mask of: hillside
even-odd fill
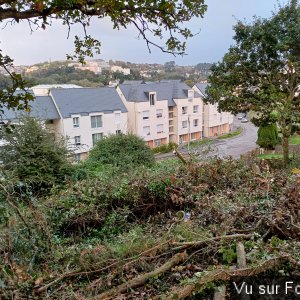
[[[232,283],[237,275],[247,279],[251,274],[255,279],[271,277],[290,278],[298,274],[300,266],[300,218],[299,214],[300,172],[294,165],[299,165],[299,159],[295,158],[292,165],[286,169],[258,160],[254,156],[241,160],[227,160],[213,159],[207,162],[189,161],[185,164],[176,159],[158,162],[151,166],[97,166],[94,161],[88,161],[76,167],[72,175],[62,186],[58,185],[45,195],[37,197],[25,191],[17,196],[17,188],[6,182],[1,183],[1,202],[2,212],[0,243],[1,258],[0,265],[1,299],[11,299],[15,294],[20,299],[118,299],[212,299],[217,287],[227,285],[227,299],[234,299],[235,292],[232,288]]]

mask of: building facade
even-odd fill
[[[232,130],[233,122],[233,115],[228,112],[218,112],[218,104],[203,104],[203,137],[212,137],[228,133]],[[192,87],[197,93],[201,95],[202,99],[205,95],[205,90],[208,84],[206,83],[199,83]]]
[[[177,81],[171,81],[169,82],[158,82],[143,84],[144,83],[132,84],[124,84],[117,87],[117,90],[122,100],[128,111],[128,130],[144,139],[150,147],[154,147],[171,142],[179,144],[187,142],[190,140],[197,140],[202,138],[202,127],[203,103],[200,95],[184,83]]]

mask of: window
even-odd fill
[[[195,127],[199,126],[199,120],[198,119],[194,119],[193,122],[193,126]]]
[[[154,141],[155,145],[155,147],[157,147],[161,145],[161,139],[158,139]]]
[[[120,124],[121,122],[121,114],[119,113],[115,113],[115,124]]]
[[[191,101],[192,101],[192,100],[194,97],[194,90],[188,90],[188,100]]]
[[[122,133],[121,130],[116,130],[116,135],[120,135]]]
[[[149,118],[149,111],[143,111],[142,115],[143,113],[143,120],[148,120]]]
[[[91,116],[91,128],[97,128],[102,127],[102,115],[99,115],[95,116]]]
[[[81,143],[81,137],[80,136],[76,136],[74,137],[75,145],[80,145]]]
[[[93,146],[100,140],[103,138],[103,133],[94,133],[96,134],[92,134],[92,138]]]
[[[150,93],[149,96],[150,105],[155,105],[156,95],[155,93]]]
[[[157,108],[156,113],[157,118],[162,118],[163,116],[163,110],[162,109],[158,109]]]
[[[183,106],[185,107],[182,107],[182,114],[187,114],[187,106]]]
[[[191,133],[191,140],[193,140],[197,139],[197,137],[196,133]]]
[[[193,113],[198,113],[199,107],[198,105],[194,105],[193,108]]]
[[[186,121],[182,121],[182,128],[187,128],[187,126],[188,122]]]
[[[79,117],[73,117],[73,126],[74,128],[78,128],[79,126]]]
[[[78,162],[81,160],[81,154],[80,153],[76,153],[75,156],[75,161]]]
[[[157,133],[160,134],[158,133],[163,133],[163,124],[158,124],[157,127]]]
[[[146,136],[150,135],[150,126],[144,126],[143,129],[143,135]]]

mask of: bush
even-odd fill
[[[63,140],[59,140],[55,139],[54,135],[47,131],[43,126],[42,122],[27,116],[20,117],[20,124],[7,127],[2,127],[0,131],[0,140],[5,141],[0,148],[0,159],[3,163],[2,168],[5,177],[16,181],[21,186],[35,193],[47,192],[54,184],[64,183],[65,176],[71,174],[72,167],[68,160],[68,151]]]
[[[270,124],[268,125],[260,126],[258,132],[258,137],[257,144],[261,147],[267,149],[274,149],[276,145],[280,142],[278,134],[278,132],[276,124]]]
[[[104,138],[97,143],[91,151],[87,162],[100,165],[111,165],[123,168],[134,167],[143,165],[148,167],[154,165],[154,156],[150,148],[145,144],[144,140],[132,134],[122,134],[118,135],[112,135]]]
[[[178,148],[178,145],[175,143],[171,142],[168,144],[163,144],[159,146],[152,149],[153,153],[165,153],[172,152],[173,150]]]

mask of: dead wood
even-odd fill
[[[241,277],[258,275],[259,274],[273,269],[277,267],[290,260],[290,256],[285,254],[285,255],[267,260],[255,267],[233,270],[223,269],[219,269],[212,271],[207,274],[203,276],[193,283],[188,284],[183,287],[177,287],[173,288],[166,299],[169,300],[176,299],[181,300],[179,299],[184,299],[190,296],[193,292],[197,291],[198,292],[204,289],[207,285],[209,283],[221,280],[224,281],[231,281],[232,277],[239,276]]]
[[[121,294],[133,288],[139,287],[140,286],[146,283],[149,279],[161,274],[162,274],[169,270],[173,267],[185,261],[187,257],[186,251],[175,255],[163,265],[156,269],[151,272],[140,275],[137,277],[129,281],[100,294],[88,300],[99,300],[104,299],[106,300],[111,299],[115,296],[119,294]]]
[[[224,240],[225,241],[237,239],[249,239],[253,237],[253,234],[236,234],[232,235],[227,235],[215,237],[207,239],[201,241],[187,242],[174,242],[173,245],[178,246],[172,249],[173,250],[183,250],[189,248],[195,248],[203,246],[203,245]]]
[[[236,246],[237,260],[237,267],[240,269],[246,268],[246,255],[244,245],[242,242],[238,242]]]
[[[79,271],[68,272],[61,275],[52,281],[45,285],[41,287],[35,287],[35,294],[39,294],[47,290],[48,288],[65,279],[73,277],[84,276],[93,275],[107,270],[118,265],[123,262],[126,262],[123,267],[135,262],[140,259],[143,258],[143,259],[149,258],[142,256],[144,255],[152,252],[158,249],[160,249],[167,244],[171,243],[171,239],[170,239],[165,242],[157,245],[153,247],[142,252],[136,256],[121,260],[116,261],[102,268],[93,270],[86,271],[82,271],[78,270]],[[157,256],[151,256],[150,258],[153,259],[159,257]]]

